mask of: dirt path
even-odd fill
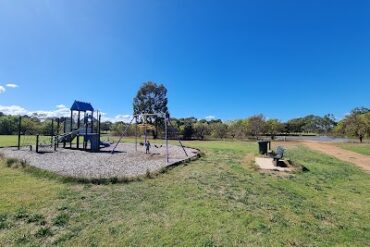
[[[304,146],[305,145],[311,149],[314,150],[322,152],[328,155],[333,156],[343,161],[349,162],[367,171],[370,171],[370,157],[365,155],[342,149],[343,148],[338,147],[333,144],[316,142],[304,142]]]

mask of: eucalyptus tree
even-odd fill
[[[143,84],[138,91],[133,101],[133,111],[134,115],[146,113],[147,114],[154,114],[161,113],[168,114],[168,106],[167,108],[168,101],[167,94],[167,90],[163,84],[158,84],[150,81],[143,83]],[[147,122],[155,125],[155,131],[153,131],[153,137],[156,138],[158,134],[158,128],[163,126],[163,118],[158,117],[154,116],[149,116],[144,120]]]

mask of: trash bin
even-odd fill
[[[259,146],[259,152],[261,155],[265,155],[267,154],[269,149],[270,141],[260,141],[258,142]]]

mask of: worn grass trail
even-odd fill
[[[366,171],[370,171],[370,157],[366,155],[364,155],[358,152],[349,150],[350,148],[345,149],[339,146],[330,143],[310,142],[304,142],[304,146],[305,145],[311,149],[330,155],[345,162],[348,162],[353,164],[365,170]],[[355,149],[356,150],[359,148]]]
[[[359,143],[341,143],[343,144],[338,144],[338,146],[344,149],[348,150],[365,155],[370,156],[370,144],[366,143],[361,144]]]
[[[303,147],[293,148],[288,151],[289,157],[309,168],[310,172],[281,176],[271,173],[261,173],[255,170],[251,164],[245,162],[245,156],[256,153],[256,144],[247,142],[189,142],[185,145],[200,148],[205,154],[201,159],[184,166],[177,167],[155,178],[126,184],[86,185],[62,182],[56,178],[36,172],[26,172],[22,169],[7,168],[5,163],[0,168],[0,242],[5,246],[48,246],[52,245],[67,246],[242,246],[250,245],[271,246],[331,246],[335,245],[350,246],[364,246],[370,242],[370,212],[369,175],[359,169],[327,156],[309,150]]]

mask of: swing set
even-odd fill
[[[131,120],[122,133],[118,141],[113,148],[111,152],[113,154],[114,154],[117,147],[124,137],[127,136],[127,132],[129,127],[135,122],[135,152],[137,152],[138,138],[138,128],[144,129],[144,143],[147,143],[148,137],[147,133],[148,129],[152,129],[152,124],[151,126],[148,122],[148,118],[159,118],[164,120],[164,137],[166,152],[166,164],[168,164],[169,160],[169,155],[168,132],[168,127],[170,127],[174,128],[170,120],[170,117],[168,113],[141,113],[133,116]],[[188,157],[188,155],[180,139],[178,137],[177,140],[179,143],[186,156]],[[155,146],[158,148],[160,147]]]

